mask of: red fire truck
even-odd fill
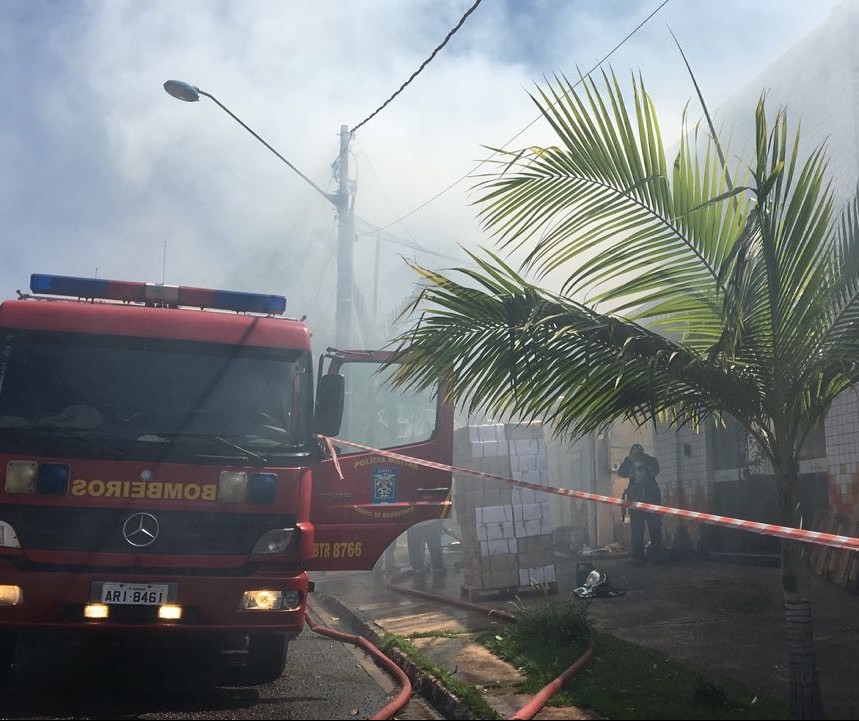
[[[320,436],[337,436],[378,449],[392,448],[413,457],[450,463],[453,415],[437,393],[403,394],[386,383],[389,353],[329,350],[320,357],[315,401],[310,335],[304,322],[284,317],[285,297],[52,275],[32,275],[30,292],[0,305],[0,516],[0,669],[10,666],[19,634],[36,629],[158,634],[201,634],[212,639],[243,639],[245,683],[269,681],[283,672],[288,644],[303,628],[310,570],[371,569],[386,547],[414,523],[448,514],[451,474],[338,443],[334,456]]]

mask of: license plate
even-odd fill
[[[170,584],[113,583],[104,582],[101,586],[99,601],[106,604],[139,605],[162,605],[168,602],[170,594]]]

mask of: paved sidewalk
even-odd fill
[[[776,568],[697,560],[669,563],[656,566],[634,567],[624,558],[589,559],[598,568],[606,572],[614,586],[627,590],[622,597],[592,600],[588,614],[596,626],[626,640],[662,651],[667,656],[686,663],[715,678],[731,677],[756,690],[787,698],[787,656],[779,572]],[[495,622],[481,614],[388,590],[378,572],[315,574],[317,600],[330,601],[377,633],[389,632],[408,636],[426,631],[482,629]],[[859,717],[859,685],[855,676],[859,665],[859,597],[823,580],[814,578],[812,598],[815,638],[826,719],[854,719]],[[455,638],[416,638],[415,645],[463,681],[482,688],[489,703],[506,717],[528,699],[514,694],[514,686],[520,678],[517,671],[465,637]],[[445,576],[398,576],[398,584],[459,600],[462,575],[451,561]],[[558,557],[558,600],[572,600],[576,560]],[[588,718],[573,709],[545,709],[537,718]],[[483,602],[489,608],[511,609],[503,599]],[[521,599],[526,603],[543,602],[539,598]]]

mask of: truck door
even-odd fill
[[[453,409],[442,402],[438,389],[423,393],[394,389],[389,382],[394,366],[383,367],[393,357],[390,352],[330,351],[320,359],[320,374],[341,374],[346,382],[342,427],[334,444],[340,472],[330,456],[313,466],[311,519],[315,527],[315,541],[309,570],[355,570],[370,569],[389,545],[412,525],[422,521],[447,517],[451,509],[451,472],[426,467],[414,462],[389,458],[378,451],[389,450],[413,458],[450,464],[452,459]],[[374,449],[370,451],[348,445],[349,440]]]

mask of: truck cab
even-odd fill
[[[307,593],[312,590],[308,570],[370,569],[387,546],[412,524],[449,513],[450,473],[422,465],[421,461],[451,463],[452,414],[435,393],[403,394],[386,381],[394,357],[385,352],[329,350],[314,366],[308,327],[286,316],[283,296],[34,274],[30,293],[0,305],[0,548],[0,666],[11,661],[18,635],[31,630],[85,630],[93,633],[188,634],[245,638],[245,682],[271,681],[283,671],[289,640],[302,631]],[[411,462],[384,455],[392,447]]]

